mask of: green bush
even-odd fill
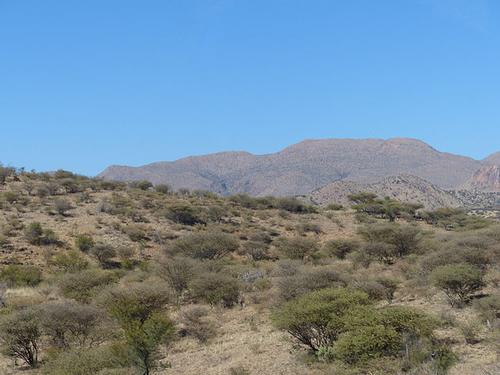
[[[279,328],[288,332],[301,343],[314,351],[318,351],[322,347],[327,347],[332,345],[344,330],[344,326],[342,319],[344,314],[355,306],[369,305],[370,301],[367,295],[363,292],[351,289],[338,288],[336,289],[325,289],[307,294],[296,299],[286,303],[278,310],[273,314],[272,319],[275,325]]]
[[[166,250],[170,253],[189,256],[198,259],[219,259],[232,252],[238,249],[239,243],[237,239],[233,236],[222,232],[210,231],[191,234],[178,239]]]
[[[152,369],[156,367],[158,356],[158,348],[161,343],[166,343],[173,339],[175,331],[174,324],[163,311],[165,304],[170,301],[171,297],[170,291],[160,284],[154,284],[153,283],[134,283],[109,289],[101,297],[102,303],[107,307],[108,311],[120,324],[125,333],[131,359],[143,374],[149,374]]]
[[[415,252],[418,250],[422,239],[422,233],[417,227],[410,225],[403,225],[391,223],[384,224],[375,224],[362,227],[358,232],[369,244],[376,244],[374,249],[370,249],[376,254],[382,254],[378,256],[386,262],[392,262],[392,259],[398,257],[400,258]]]
[[[285,237],[278,239],[275,243],[276,247],[280,253],[287,257],[291,259],[302,259],[306,256],[310,256],[315,254],[319,250],[318,245],[316,241],[312,239],[300,237],[286,238]]]
[[[326,289],[308,294],[286,303],[277,311],[272,316],[275,326],[288,332],[300,342],[315,351],[317,355],[325,359],[337,359],[349,364],[355,364],[383,357],[401,357],[404,352],[408,354],[422,350],[422,344],[431,342],[432,334],[437,325],[436,321],[428,316],[410,308],[402,307],[393,307],[378,309],[373,306],[365,293],[357,290],[341,288],[337,289]]]
[[[110,271],[105,271],[94,269],[89,269],[78,272],[65,274],[59,280],[58,285],[62,293],[65,297],[74,299],[81,302],[87,302],[102,289],[106,286],[111,284],[117,281],[117,275]]]
[[[222,304],[225,307],[230,307],[236,304],[238,301],[240,293],[240,286],[238,280],[232,277],[222,273],[206,273],[198,276],[191,282],[190,287],[192,294],[196,298],[212,305]]]
[[[63,272],[78,272],[86,269],[89,267],[89,263],[87,259],[82,254],[75,250],[69,250],[71,251],[62,252],[55,255],[51,258],[50,263],[57,268]]]
[[[24,265],[5,265],[0,270],[0,281],[7,284],[10,287],[17,287],[28,286],[33,287],[37,285],[42,281],[42,275],[41,270],[34,266]]]
[[[333,350],[336,358],[350,364],[390,355],[394,355],[400,349],[400,339],[398,334],[392,329],[379,325],[375,326],[370,326],[362,327],[354,331],[349,331],[341,335],[338,340],[333,346]]]
[[[469,264],[461,263],[463,264],[455,264],[438,267],[432,271],[430,277],[433,285],[442,290],[446,293],[452,306],[461,306],[469,301],[472,295],[484,286],[483,275],[479,269]]]
[[[94,241],[92,237],[90,235],[82,234],[76,237],[75,241],[75,245],[77,249],[83,252],[87,252],[91,250],[94,245]]]

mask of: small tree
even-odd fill
[[[358,290],[339,288],[335,289],[331,288],[313,292],[286,303],[277,311],[273,314],[272,318],[275,325],[279,328],[288,332],[301,343],[305,345],[314,351],[318,351],[321,347],[328,347],[332,345],[343,331],[343,324],[341,318],[347,311],[355,306],[360,306],[369,305],[370,302],[367,294]]]
[[[435,268],[430,276],[434,286],[444,291],[448,297],[451,305],[454,306],[460,306],[468,302],[473,294],[484,286],[483,275],[479,269],[469,264],[464,263],[460,264],[447,265]]]
[[[3,344],[5,353],[10,356],[17,358],[21,360],[34,369],[38,364],[39,344],[41,333],[39,320],[36,313],[31,308],[14,312],[4,317],[0,322],[0,340]]]
[[[102,323],[105,319],[105,315],[103,311],[91,305],[80,304],[74,301],[52,301],[41,305],[38,309],[42,329],[51,339],[53,344],[57,347],[66,349],[73,346],[82,347],[90,347],[101,343],[107,336],[108,331],[104,329]]]
[[[151,371],[156,365],[158,353],[158,347],[160,343],[167,342],[172,339],[175,331],[173,322],[162,312],[165,304],[170,300],[170,291],[161,285],[141,283],[134,283],[126,286],[122,286],[111,289],[104,294],[102,299],[110,314],[117,319],[125,332],[131,355],[136,364],[141,370],[143,375],[149,375]]]

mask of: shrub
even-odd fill
[[[78,272],[86,269],[89,267],[89,263],[85,257],[80,253],[74,250],[70,250],[72,251],[62,252],[53,256],[50,262],[55,267],[64,272]]]
[[[183,326],[183,330],[182,333],[186,335],[191,336],[195,338],[202,343],[206,342],[210,339],[215,336],[216,332],[216,328],[214,323],[207,318],[209,310],[207,308],[200,306],[191,306],[184,309],[181,313],[180,320]]]
[[[17,287],[26,286],[33,287],[37,285],[41,282],[42,278],[42,274],[40,270],[35,266],[23,265],[8,265],[2,267],[0,271],[0,281],[7,284],[7,286],[12,287]]]
[[[187,255],[199,259],[219,259],[232,252],[238,249],[239,245],[238,241],[234,236],[220,232],[214,232],[202,232],[188,235],[184,237],[177,239],[168,250],[173,254],[178,254]]]
[[[495,321],[500,320],[500,295],[492,295],[478,299],[474,301],[474,307],[479,313],[481,317],[487,324],[490,328],[494,326]]]
[[[331,346],[343,330],[343,325],[340,318],[350,309],[354,306],[361,305],[370,305],[369,297],[363,292],[350,289],[338,288],[336,289],[326,289],[310,293],[293,300],[286,303],[277,311],[273,314],[272,319],[275,325],[279,328],[288,332],[301,343],[307,346],[314,351],[318,351],[322,347],[326,347]]]
[[[345,239],[340,239],[336,240],[332,240],[327,242],[323,247],[323,252],[328,255],[336,257],[343,260],[346,256],[348,254],[359,249],[360,245],[357,241],[353,240]]]
[[[195,264],[192,259],[180,257],[175,257],[164,260],[159,263],[159,276],[165,280],[166,280],[170,287],[179,295],[188,289],[189,284],[193,278],[195,273]]]
[[[347,286],[346,276],[334,270],[323,267],[315,267],[315,268],[300,272],[300,271],[295,272],[295,274],[283,277],[278,281],[279,295],[282,300],[289,300],[310,292],[326,288]]]
[[[56,199],[54,203],[54,207],[57,213],[63,216],[66,215],[67,211],[71,210],[73,208],[70,202],[66,200],[62,199]]]
[[[369,326],[360,328],[355,331],[349,331],[341,335],[338,340],[333,346],[333,350],[335,357],[347,363],[351,364],[396,353],[400,347],[399,335],[393,329],[379,325],[374,326]]]
[[[106,268],[110,266],[112,258],[114,258],[117,254],[115,248],[110,245],[106,244],[97,244],[91,249],[91,253],[98,261],[103,268]]]
[[[251,260],[255,261],[259,261],[263,260],[270,259],[270,256],[268,252],[268,247],[265,243],[253,241],[248,241],[243,244],[240,254],[245,255]]]
[[[169,207],[165,214],[166,218],[176,223],[192,226],[198,224],[205,224],[205,222],[202,218],[198,209],[197,211],[193,206],[178,204],[180,205],[174,205]]]
[[[102,296],[102,300],[111,315],[116,318],[124,330],[132,360],[143,373],[148,374],[156,365],[158,357],[158,347],[160,343],[165,343],[173,338],[175,330],[174,325],[170,319],[162,313],[164,306],[170,299],[169,290],[158,284],[134,283],[124,286],[116,287],[109,290]]]
[[[69,348],[74,346],[81,347],[85,347],[97,345],[106,339],[108,333],[103,327],[102,321],[106,320],[104,312],[94,306],[81,304],[70,300],[68,301],[54,301],[45,303],[38,307],[38,312],[42,329],[44,333],[50,337],[53,344],[59,348]]]
[[[219,273],[205,273],[194,279],[190,286],[190,288],[194,297],[212,305],[222,304],[225,307],[230,307],[236,304],[238,301],[240,293],[240,286],[237,280],[234,278],[225,274]]]
[[[303,259],[305,256],[312,255],[318,251],[318,246],[316,241],[312,239],[300,237],[296,237],[292,238],[281,238],[276,241],[276,246],[279,252],[291,259]]]
[[[124,233],[126,233],[132,241],[137,242],[143,241],[143,240],[147,239],[147,235],[145,231],[142,227],[137,225],[129,224],[124,229]]]
[[[58,285],[62,293],[65,297],[74,299],[81,302],[87,302],[103,288],[108,285],[116,281],[117,278],[115,274],[109,271],[103,271],[95,269],[91,269],[78,272],[66,274],[62,276],[58,283]]]
[[[33,222],[28,225],[25,229],[25,237],[28,242],[33,245],[47,245],[56,244],[59,242],[56,235],[52,230],[48,229],[44,230],[41,225],[41,224],[37,222]]]
[[[157,192],[163,194],[168,194],[172,192],[172,190],[171,186],[164,184],[159,184],[155,186],[156,193]]]
[[[303,213],[312,212],[315,210],[311,207],[306,205],[302,202],[296,198],[288,197],[284,197],[286,198],[278,198],[276,202],[276,208],[282,209],[290,212],[297,213]]]
[[[452,306],[460,306],[468,302],[473,294],[484,286],[483,276],[480,270],[471,265],[463,263],[464,264],[458,264],[442,266],[435,269],[430,275],[433,285],[442,290],[446,293]]]
[[[359,230],[359,234],[367,241],[371,243],[385,244],[394,248],[394,256],[398,257],[402,257],[415,252],[419,247],[422,238],[422,234],[418,228],[410,225],[388,224],[376,224],[363,227]]]
[[[41,333],[39,320],[36,313],[31,309],[24,309],[2,317],[0,321],[0,340],[3,344],[4,348],[4,352],[8,355],[21,360],[32,368],[37,367]]]
[[[62,352],[43,366],[43,374],[50,375],[67,375],[112,374],[104,371],[111,371],[116,368],[116,375],[134,375],[136,372],[123,367],[131,365],[127,348],[119,344],[112,344],[83,350],[77,349]]]
[[[36,222],[33,222],[28,225],[25,230],[25,237],[27,241],[31,244],[36,245],[40,245],[42,241],[43,233],[43,229],[40,223]]]
[[[75,245],[77,249],[83,252],[87,252],[91,250],[94,245],[94,241],[92,237],[90,235],[82,234],[78,235],[75,241]]]
[[[153,187],[153,185],[150,181],[144,180],[140,180],[136,181],[133,181],[129,183],[130,188],[134,188],[146,191]]]

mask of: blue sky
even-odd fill
[[[420,138],[441,150],[482,158],[500,148],[500,2],[482,0],[158,0],[0,0],[0,162],[29,169],[48,170],[63,168],[90,175],[96,174],[110,164],[140,165],[150,162],[225,150],[245,150],[257,153],[269,153],[306,138],[347,137],[357,138],[402,136]]]

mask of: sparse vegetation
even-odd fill
[[[11,170],[0,187],[0,348],[0,372],[60,375],[182,373],[195,374],[208,365],[220,373],[260,373],[369,374],[444,374],[457,363],[489,366],[500,327],[498,281],[500,226],[493,220],[452,209],[424,212],[416,207],[366,194],[354,196],[356,207],[309,206],[306,199],[244,196],[223,197],[204,191],[173,191],[170,187],[139,182],[130,185],[85,178],[62,170],[50,175]]]

